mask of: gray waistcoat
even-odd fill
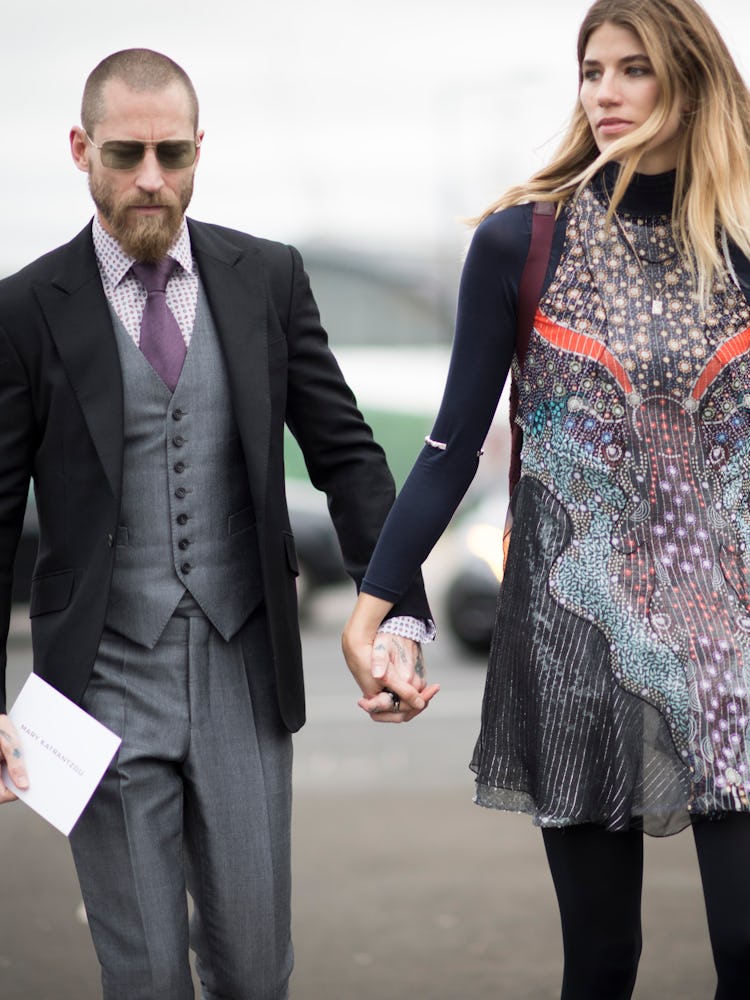
[[[173,395],[150,366],[117,317],[112,313],[123,373],[125,427],[122,504],[113,578],[106,619],[107,626],[151,649],[184,593],[187,589],[225,640],[235,633],[261,598],[258,545],[245,465],[228,391],[225,367],[208,304],[201,289],[193,333],[181,377]]]

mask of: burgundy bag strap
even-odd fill
[[[519,365],[523,366],[549,261],[555,225],[556,204],[552,202],[534,202],[533,207],[531,236],[529,249],[519,285],[515,349]],[[518,389],[516,380],[512,377],[509,401],[509,411],[511,431],[511,451],[509,475],[509,490],[511,494],[520,477],[522,437],[522,430],[515,422],[518,406]]]
[[[527,257],[519,284],[516,338],[516,353],[521,367],[527,351],[534,320],[549,262],[555,225],[556,204],[552,202],[535,202],[533,206],[531,239]]]

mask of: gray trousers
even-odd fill
[[[279,718],[263,611],[256,612],[232,641],[225,643],[189,598],[184,598],[154,650],[147,650],[112,632],[105,631],[82,707],[122,737],[121,749],[73,831],[70,839],[95,948],[101,965],[104,1000],[187,1000],[194,997],[187,948],[193,947],[204,1000],[286,1000],[291,969],[290,888],[291,737]],[[188,921],[187,889],[193,900],[193,917]]]

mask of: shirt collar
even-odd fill
[[[113,287],[117,286],[127,274],[135,260],[123,250],[116,238],[106,231],[96,215],[93,221],[93,242],[100,270],[104,272]],[[179,230],[167,254],[178,262],[186,273],[193,274],[193,263],[189,232],[184,217]]]

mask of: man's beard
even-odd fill
[[[92,199],[112,234],[117,240],[125,253],[141,262],[155,262],[163,259],[178,233],[193,190],[193,173],[176,194],[170,188],[164,188],[157,194],[151,195],[144,193],[127,199],[123,197],[118,202],[105,179],[95,177],[89,172],[89,187]],[[129,211],[135,206],[144,207],[153,205],[163,206],[164,211],[159,217],[143,217]]]

